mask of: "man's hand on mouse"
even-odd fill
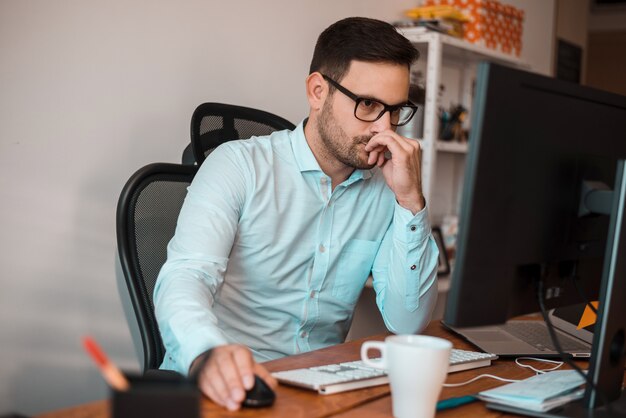
[[[195,359],[190,368],[190,375],[197,375],[199,389],[205,395],[218,404],[232,411],[238,410],[245,397],[245,392],[254,386],[254,374],[258,375],[262,379],[274,390],[277,386],[277,382],[263,366],[255,362],[251,352],[245,345],[229,344],[216,347]]]
[[[399,204],[415,214],[423,209],[425,205],[421,182],[421,148],[418,141],[403,137],[391,130],[386,130],[373,136],[364,148],[369,153],[368,164],[375,164],[379,166],[388,185],[394,193]],[[385,152],[391,153],[391,159],[385,159]]]

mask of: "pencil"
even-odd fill
[[[110,361],[98,345],[92,338],[87,336],[88,337],[83,337],[83,345],[85,349],[95,362],[99,368],[104,379],[110,387],[118,391],[126,391],[129,389],[129,385],[128,381],[115,364]]]

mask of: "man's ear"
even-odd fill
[[[313,110],[320,110],[322,107],[328,95],[328,86],[323,77],[319,72],[313,72],[307,77],[306,82],[306,92],[310,107]]]

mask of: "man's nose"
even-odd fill
[[[381,117],[372,123],[371,129],[372,133],[376,134],[392,128],[391,121],[391,116],[390,111],[385,111]]]

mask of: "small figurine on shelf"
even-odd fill
[[[441,109],[440,114],[440,139],[444,141],[452,141],[450,140],[463,141],[465,134],[462,125],[467,115],[467,109],[461,105],[452,105],[449,111]]]

